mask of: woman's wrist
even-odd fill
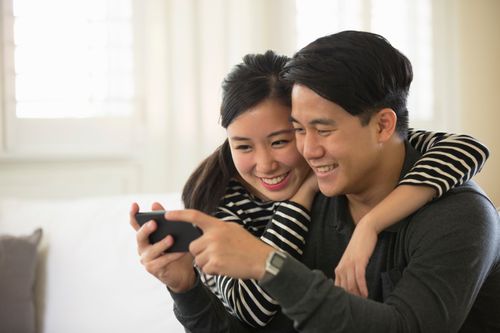
[[[387,226],[384,226],[381,222],[380,224],[381,219],[378,219],[370,212],[364,216],[360,219],[356,227],[357,228],[361,228],[366,229],[364,228],[372,229],[377,235]]]
[[[316,192],[315,190],[311,189],[306,189],[302,188],[289,200],[296,203],[300,205],[309,210],[311,209],[312,205]]]

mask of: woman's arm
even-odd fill
[[[365,272],[366,266],[375,246],[379,232],[414,212],[435,197],[440,197],[450,189],[467,181],[481,170],[489,155],[488,148],[470,136],[452,134],[410,130],[408,140],[413,147],[423,153],[421,157],[390,194],[359,221],[343,256],[335,270],[335,284],[342,287],[352,293],[367,297],[368,293],[365,280]]]
[[[289,200],[278,204],[270,219],[260,239],[274,248],[287,253],[296,258],[301,257],[310,218],[309,210],[317,190],[317,183],[312,173],[293,197]],[[277,304],[258,284],[256,280],[247,280],[235,279],[225,276],[211,276],[200,272],[202,282],[214,292],[222,301],[228,310],[244,322],[254,327],[263,327],[272,319],[279,309]],[[221,220],[238,223],[248,230],[254,229],[255,221],[251,220],[249,214],[242,216],[241,209],[236,202],[243,202],[235,197],[229,202],[225,201],[214,215]],[[249,202],[244,203],[248,208]]]
[[[277,249],[287,253],[298,259],[302,256],[305,239],[310,221],[310,211],[314,197],[318,190],[317,179],[312,171],[293,197],[286,201],[280,203],[273,216],[270,223],[269,223],[260,239]]]
[[[400,182],[400,184],[415,185],[425,185],[433,187],[436,191],[437,197],[441,196],[450,189],[462,184],[470,179],[481,170],[489,156],[489,152],[488,148],[478,141],[470,136],[438,132],[431,132],[410,129],[408,137],[408,140],[412,146],[423,154],[411,169]]]
[[[229,311],[234,314],[242,321],[254,327],[260,327],[264,326],[272,319],[279,309],[279,305],[259,286],[257,281],[253,279],[235,279],[225,276],[220,275],[212,276],[205,274],[201,274],[203,282],[214,291]],[[288,253],[297,258],[301,256],[303,247],[305,243],[304,237],[307,232],[307,226],[310,219],[309,212],[300,205],[293,202],[284,202],[279,205],[266,229],[260,239],[275,248]],[[217,212],[217,217],[222,218],[227,222],[236,222],[248,228],[250,222],[243,224],[241,220],[237,219],[235,215],[230,216],[227,210]]]

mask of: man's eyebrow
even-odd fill
[[[308,125],[314,126],[315,125],[325,125],[332,126],[336,124],[335,120],[326,118],[316,118],[318,119],[314,119],[309,122]],[[296,119],[291,116],[290,115],[289,120],[290,122],[295,123],[299,123]]]
[[[325,125],[332,126],[336,124],[335,120],[326,118],[316,118],[318,119],[314,119],[308,123],[310,124],[308,125]]]

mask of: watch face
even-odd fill
[[[276,251],[269,254],[269,255],[266,261],[265,275],[264,276],[261,281],[265,282],[266,281],[267,281],[278,274],[286,258],[286,257],[283,253],[277,252]]]
[[[285,260],[285,258],[282,254],[276,253],[275,252],[271,259],[271,262],[270,262],[272,266],[278,268],[279,270],[282,266]]]

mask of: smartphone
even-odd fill
[[[172,235],[175,241],[172,247],[171,247],[165,252],[188,252],[190,243],[202,235],[202,231],[191,223],[170,220],[164,219],[165,211],[153,211],[149,212],[138,212],[135,217],[139,225],[142,225],[151,220],[155,221],[157,225],[157,229],[153,233],[149,235],[149,242],[153,244],[163,239],[168,235]]]

